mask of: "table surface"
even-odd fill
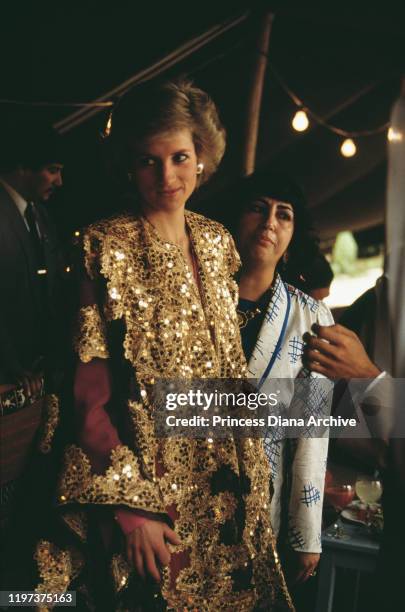
[[[368,530],[366,526],[358,524],[351,524],[338,518],[336,523],[344,532],[347,538],[339,538],[332,536],[335,531],[334,525],[329,526],[322,534],[322,543],[323,549],[336,549],[356,552],[360,552],[377,555],[380,547],[379,537]]]

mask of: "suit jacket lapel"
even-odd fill
[[[33,290],[39,303],[39,295],[35,280],[37,272],[35,262],[35,254],[33,251],[29,234],[21,215],[14,202],[2,185],[0,185],[0,209],[1,215],[5,217],[9,222],[9,226],[16,239],[20,244],[23,250],[32,283]]]

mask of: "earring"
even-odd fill
[[[204,164],[201,162],[197,164],[197,172],[196,170],[197,175],[203,174],[202,173],[204,168]]]
[[[289,255],[287,251],[286,251],[283,256],[282,259],[284,264],[287,264],[289,259]]]
[[[133,179],[133,173],[129,172],[127,174],[128,181],[131,182]]]

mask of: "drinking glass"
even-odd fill
[[[368,527],[371,525],[371,504],[377,503],[380,499],[382,494],[382,485],[380,480],[376,477],[360,475],[357,479],[355,485],[355,491],[360,500],[366,505],[366,514],[365,521]]]

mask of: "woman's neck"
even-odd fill
[[[157,212],[149,210],[143,212],[144,217],[151,223],[159,235],[162,239],[175,244],[183,248],[183,247],[189,243],[189,239],[186,228],[184,209],[180,209],[180,210],[168,213],[159,211]]]
[[[275,276],[275,268],[262,267],[256,264],[254,267],[243,266],[239,282],[239,295],[242,299],[246,299],[252,301],[258,301],[261,297],[269,288],[272,284]]]

